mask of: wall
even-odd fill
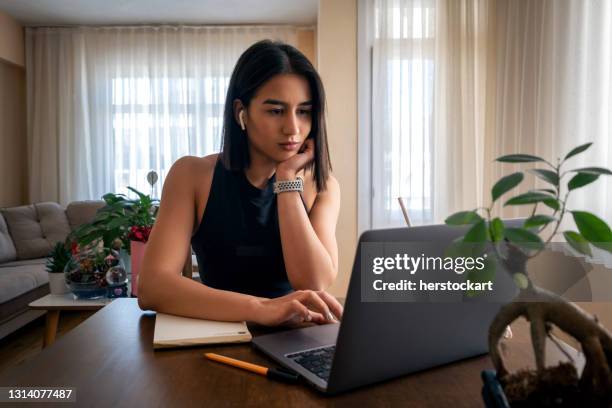
[[[317,52],[318,68],[327,94],[328,130],[329,145],[334,175],[338,179],[341,189],[341,207],[336,236],[338,241],[339,253],[339,273],[335,284],[330,288],[330,292],[337,296],[345,296],[353,263],[357,241],[357,29],[357,0],[320,0],[317,33]]]
[[[297,48],[309,59],[311,63],[315,66],[317,65],[316,47],[316,43],[315,38],[316,34],[314,29],[300,29],[297,34]]]
[[[0,207],[24,204],[26,200],[27,167],[26,140],[26,117],[24,51],[24,42],[23,29],[20,24],[7,15],[0,12],[0,179]]]
[[[24,39],[23,28],[19,23],[6,14],[0,11],[0,58],[6,61],[24,68],[25,64]]]

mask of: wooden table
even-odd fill
[[[155,313],[141,311],[135,299],[116,299],[28,362],[0,374],[0,386],[76,387],[76,406],[98,407],[147,407],[230,406],[301,407],[370,406],[467,407],[482,406],[480,371],[492,367],[489,358],[485,356],[465,360],[359,389],[333,397],[324,396],[305,384],[290,385],[272,381],[260,376],[208,361],[203,356],[203,352],[214,352],[260,364],[273,365],[270,360],[247,344],[240,344],[154,351],[152,345]],[[511,361],[510,368],[531,365],[531,351],[525,323],[514,326],[514,338],[509,341],[508,357]],[[551,347],[548,353],[551,362],[560,360],[562,355]],[[261,328],[250,328],[254,336],[262,333]]]
[[[47,347],[55,341],[58,325],[61,310],[78,310],[82,311],[91,310],[98,310],[110,303],[113,299],[106,298],[96,299],[76,299],[72,293],[62,295],[55,295],[49,294],[30,303],[29,308],[36,310],[46,310],[46,318],[44,335],[43,340],[43,348]]]

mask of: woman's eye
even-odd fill
[[[270,113],[274,115],[278,115],[282,114],[282,110],[280,109],[273,109],[269,110]]]
[[[300,115],[305,115],[303,116],[309,115],[311,114],[311,110],[299,110],[298,113]]]

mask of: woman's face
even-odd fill
[[[284,161],[297,154],[310,132],[312,123],[312,102],[309,84],[305,78],[292,74],[282,74],[274,77],[268,81],[256,92],[244,114],[244,120],[248,136],[250,153],[252,160],[256,156],[278,163]]]

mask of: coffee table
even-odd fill
[[[113,299],[106,298],[96,299],[76,299],[72,293],[61,295],[55,295],[49,294],[32,302],[28,305],[31,309],[38,310],[46,310],[46,318],[44,335],[43,340],[43,349],[54,342],[56,337],[60,313],[63,310],[76,310],[81,311],[94,310],[98,310],[110,303]]]

